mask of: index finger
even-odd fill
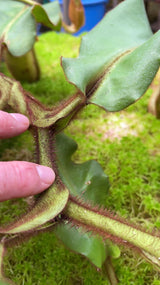
[[[9,113],[2,111],[0,111],[0,139],[9,138],[15,136],[16,136],[28,129],[29,125],[29,121],[27,117],[21,114],[17,113]]]

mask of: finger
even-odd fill
[[[26,130],[29,126],[29,121],[27,117],[21,114],[15,113],[7,113],[3,111],[0,111],[0,139],[13,137],[14,136],[18,135]]]
[[[53,182],[55,178],[55,176],[54,172],[51,168],[43,166],[38,165],[33,163],[22,161],[13,161],[11,162],[0,162],[0,201],[2,201],[14,198],[26,197],[32,195],[34,195],[41,192],[49,187]]]

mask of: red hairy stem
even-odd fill
[[[102,237],[111,239],[115,242],[132,247],[146,258],[150,263],[154,264],[156,268],[160,271],[160,236],[149,233],[137,226],[132,225],[118,217],[113,215],[113,214],[106,210],[96,208],[70,197],[70,198],[64,211],[65,215],[70,219],[73,224],[78,225],[84,227],[87,231],[91,231],[94,233],[99,233]]]

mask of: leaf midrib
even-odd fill
[[[107,65],[104,69],[102,73],[98,73],[100,74],[92,81],[94,82],[89,83],[86,87],[86,97],[89,99],[98,88],[101,83],[103,79],[107,74],[108,73],[114,68],[115,64],[119,62],[122,58],[130,53],[134,50],[136,49],[134,48],[127,50],[117,56],[111,63],[107,64]]]
[[[25,13],[28,8],[29,7],[25,5],[19,13],[10,21],[4,30],[1,37],[5,40],[4,41],[6,40],[6,36],[10,29],[18,19],[19,17],[20,19],[21,15]]]

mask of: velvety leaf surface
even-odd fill
[[[144,6],[143,0],[125,0],[114,9],[108,13],[98,25],[91,31],[82,38],[79,57],[75,59],[68,59],[62,58],[62,65],[65,73],[69,81],[76,85],[87,97],[89,103],[94,103],[107,110],[112,111],[118,111],[126,107],[142,96],[152,81],[158,69],[160,60],[160,31],[153,36],[149,25]]]
[[[23,55],[32,49],[34,43],[36,39],[36,21],[41,22],[50,28],[55,29],[59,29],[61,20],[60,17],[60,8],[58,2],[56,1],[52,3],[43,5],[44,6],[37,4],[32,7],[24,4],[20,2],[9,0],[0,0],[0,43],[6,44],[11,54],[15,56],[19,56]]]
[[[107,198],[108,195],[109,183],[107,175],[104,173],[100,165],[95,161],[90,161],[80,164],[76,164],[70,159],[77,148],[77,144],[70,138],[63,134],[58,134],[56,138],[56,146],[58,161],[59,172],[63,181],[70,191],[71,195],[78,196],[87,201],[93,204],[98,204],[102,206]],[[61,239],[66,246],[75,251],[84,255],[91,260],[92,263],[98,267],[102,268],[101,267],[104,261],[107,256],[107,253],[105,244],[99,236],[91,236],[91,233],[85,233],[79,228],[73,227],[72,229],[70,225],[64,223],[57,227],[56,232],[57,236]]]

